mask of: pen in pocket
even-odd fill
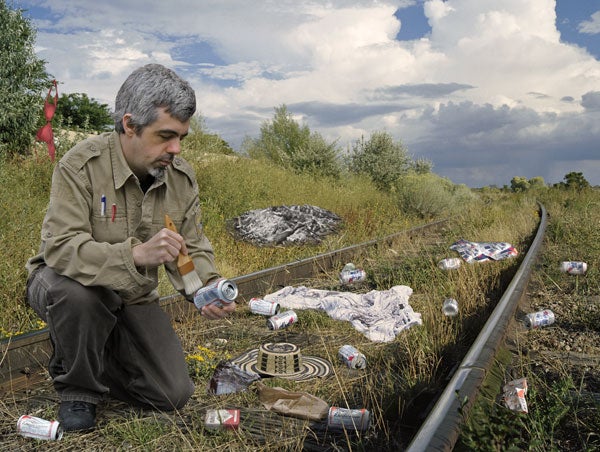
[[[103,194],[101,197],[101,216],[105,216],[106,214],[106,196]]]

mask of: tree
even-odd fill
[[[514,192],[523,192],[528,190],[530,186],[530,184],[526,177],[516,176],[511,179],[511,190]]]
[[[34,51],[36,32],[28,19],[24,17],[21,10],[13,10],[8,7],[5,0],[0,0],[0,150],[9,153],[26,153],[33,142],[36,131],[43,123],[43,96],[50,86],[51,78],[45,69],[45,62],[37,57]]]
[[[590,187],[589,183],[584,177],[582,172],[570,172],[564,176],[564,179],[566,188],[579,190],[584,189]]]
[[[325,176],[339,177],[341,170],[337,159],[339,151],[335,142],[327,143],[323,137],[316,132],[311,132],[307,125],[299,125],[288,111],[287,106],[283,105],[275,109],[275,113],[272,121],[265,121],[261,126],[259,139],[246,139],[242,145],[243,151],[247,153],[251,158],[268,160],[278,165],[292,170],[298,173],[307,173]]]
[[[530,189],[545,189],[547,188],[544,180],[542,176],[537,176],[530,179],[529,180],[529,185]]]
[[[197,151],[214,154],[234,155],[234,152],[230,145],[218,135],[209,133],[205,123],[205,119],[198,113],[191,118],[189,133],[182,144],[184,150]]]
[[[426,161],[419,161],[418,165],[415,165],[405,148],[400,142],[395,142],[389,133],[380,131],[375,131],[367,141],[362,137],[354,143],[350,158],[349,169],[356,174],[364,174],[370,177],[374,184],[381,190],[390,190],[396,180],[402,176],[407,174],[410,170],[418,169],[420,174],[427,170]]]
[[[110,129],[115,124],[108,106],[109,105],[100,103],[94,99],[90,99],[85,93],[74,93],[70,94],[61,94],[57,103],[56,116],[57,120],[67,127],[73,127],[85,131],[91,131],[102,132]]]

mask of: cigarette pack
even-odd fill
[[[240,417],[240,413],[239,409],[210,409],[206,411],[205,422],[205,426],[209,429],[219,429],[217,428],[236,429],[239,425]]]

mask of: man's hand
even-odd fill
[[[223,307],[219,307],[217,304],[213,303],[203,306],[200,312],[202,316],[208,319],[213,320],[221,319],[226,317],[236,309],[236,302],[232,302],[227,304],[223,303]]]
[[[148,241],[136,246],[132,248],[133,257],[135,265],[140,267],[147,266],[154,267],[165,263],[172,262],[178,257],[179,251],[187,255],[188,252],[183,238],[181,235],[166,228],[163,228]]]

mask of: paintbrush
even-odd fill
[[[195,270],[195,267],[193,261],[189,256],[180,252],[177,261],[177,267],[182,279],[184,285],[184,289],[187,295],[193,295],[197,290],[201,288],[203,284]],[[165,224],[167,228],[174,232],[177,232],[176,227],[169,215],[165,213]]]

